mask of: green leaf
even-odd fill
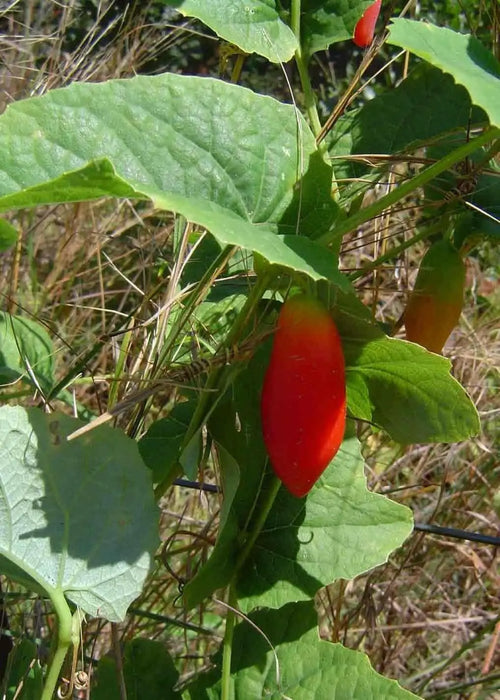
[[[297,43],[294,35],[290,28],[280,19],[274,0],[233,0],[229,3],[224,0],[169,0],[167,4],[176,6],[183,15],[195,17],[211,28],[219,36],[229,42],[233,43],[247,53],[256,53],[265,57],[272,62],[285,62],[291,59],[297,47]]]
[[[26,185],[20,190],[2,189],[2,175],[6,175],[0,169],[0,210],[6,210],[14,208],[31,207],[42,204],[72,202],[95,199],[107,196],[118,197],[131,197],[144,198],[144,194],[130,186],[126,181],[119,177],[111,163],[105,159],[96,159],[76,170],[64,172],[60,175],[53,178],[48,177],[45,181],[41,180],[40,184]],[[39,177],[43,178],[43,174],[39,173]],[[5,144],[0,144],[1,149]]]
[[[235,627],[231,663],[231,696],[237,698],[268,698],[274,700],[289,698],[296,700],[366,700],[371,697],[380,700],[417,700],[417,696],[402,688],[396,681],[386,678],[374,671],[366,655],[320,639],[317,628],[317,616],[312,600],[302,603],[286,605],[278,610],[260,610],[250,616],[251,625],[245,620]],[[220,654],[216,669],[205,676],[201,676],[188,690],[190,700],[218,700],[221,696],[220,669]]]
[[[349,414],[359,419],[370,421],[383,428],[395,440],[402,443],[435,442],[450,442],[464,440],[478,433],[480,428],[478,414],[472,402],[463,388],[450,374],[451,364],[449,360],[427,351],[418,345],[402,340],[387,337],[377,325],[361,319],[357,308],[360,302],[354,297],[340,301],[339,305],[333,309],[333,314],[341,336],[346,364],[346,379]]]
[[[82,425],[79,421],[58,413],[44,414],[41,410],[7,406],[0,408],[0,570],[25,585],[35,582],[35,591],[60,591],[86,613],[115,621],[123,620],[128,606],[139,594],[152,562],[152,556],[158,543],[158,514],[153,497],[151,478],[139,456],[136,443],[117,430],[102,426],[69,443],[65,437]]]
[[[457,33],[450,29],[426,23],[398,18],[392,21],[388,43],[399,46],[413,53],[442,70],[451,74],[457,83],[463,85],[469,93],[474,104],[482,107],[487,114],[492,125],[500,127],[500,64],[492,54],[475,37]]]
[[[8,673],[6,699],[11,700],[15,698],[22,698],[22,700],[39,700],[42,695],[43,683],[43,673],[38,658],[38,651],[35,643],[27,639],[22,639],[15,644],[9,655],[7,665],[6,672]]]
[[[0,385],[9,384],[21,378],[34,386],[39,385],[43,391],[48,391],[54,383],[54,358],[55,350],[51,338],[43,327],[37,322],[24,317],[11,315],[6,312],[0,312]]]
[[[152,472],[153,482],[158,483],[167,478],[169,474],[175,471],[178,465],[182,446],[188,427],[196,406],[195,400],[177,404],[166,418],[154,422],[138,443],[139,452],[146,465]]]
[[[316,52],[326,49],[333,43],[352,39],[356,25],[366,9],[372,4],[374,0],[306,0],[303,4],[302,21],[301,30],[305,53],[309,56]]]
[[[461,128],[466,130],[469,122],[471,105],[469,96],[465,88],[455,84],[451,76],[425,63],[418,65],[398,87],[369,101],[360,109],[341,118],[330,134],[330,151],[332,155],[357,154],[393,154],[415,148],[447,132]],[[360,176],[369,170],[368,165],[351,163],[349,177]]]
[[[174,690],[179,674],[174,665],[172,658],[163,644],[146,639],[138,638],[125,643],[123,657],[123,674],[128,700],[142,700],[146,698],[150,700],[181,700],[181,694]],[[118,682],[118,673],[115,660],[109,657],[102,657],[99,662],[97,672],[97,682],[92,689],[92,700],[119,700],[123,697]]]
[[[347,291],[350,287],[347,278],[338,271],[337,256],[327,249],[311,240],[300,236],[279,236],[284,246],[279,255],[263,254],[262,249],[258,251],[272,264],[277,264],[305,274],[314,280],[327,279],[343,291]]]
[[[338,207],[332,199],[332,185],[333,173],[332,166],[326,163],[322,154],[316,152],[311,155],[308,169],[304,177],[296,184],[294,197],[290,205],[281,218],[279,224],[279,232],[285,234],[298,234],[314,239],[330,228],[341,215]]]
[[[290,601],[310,598],[321,587],[340,577],[350,578],[386,560],[388,554],[406,538],[413,528],[409,511],[383,497],[367,492],[363,470],[364,466],[356,438],[349,435],[332,463],[306,499],[296,499],[282,488],[251,553],[236,582],[241,609],[248,610],[259,605],[278,607]],[[231,488],[223,487],[225,511],[216,545],[207,563],[185,587],[185,602],[189,607],[197,604],[214,591],[226,585],[233,576],[241,545],[242,534],[251,529],[256,503],[265,499],[270,475],[260,422],[260,396],[254,387],[262,385],[262,378],[268,362],[269,343],[257,351],[246,370],[239,375],[226,399],[215,411],[208,428],[217,445],[222,476],[231,484]]]
[[[307,193],[296,228],[300,233],[302,221],[308,234],[312,218],[317,235],[322,233],[317,214],[319,200],[324,215],[323,226],[326,231],[339,209],[327,194],[311,196],[319,177],[329,193],[330,186],[325,175],[318,172],[318,159],[314,136],[295,108],[238,86],[211,79],[169,74],[92,84],[77,84],[10,105],[0,119],[0,153],[4,154],[0,167],[0,210],[54,202],[77,201],[107,195],[125,197],[149,197],[157,207],[181,213],[191,221],[211,231],[220,245],[235,245],[261,254],[269,263],[282,265],[310,276],[338,280],[338,272],[328,264],[316,271],[323,249],[310,242],[301,243],[298,253],[285,238],[276,236],[281,221],[293,208],[302,188]]]
[[[242,291],[248,291],[248,279],[237,280],[233,283],[227,282],[217,283],[212,289],[206,300],[196,308],[193,314],[193,322],[196,326],[197,338],[210,345],[211,352],[222,344],[233,325],[247,298],[246,294],[240,293],[234,294],[230,292],[238,287]]]
[[[0,252],[3,252],[7,250],[15,244],[18,238],[18,231],[14,226],[4,219],[0,218]]]
[[[358,440],[349,428],[339,452],[305,500],[293,498],[283,487],[279,493],[272,510],[246,564],[238,577],[237,588],[240,608],[247,612],[257,606],[280,607],[288,602],[311,599],[319,588],[339,578],[350,579],[386,561],[390,553],[402,544],[412,531],[413,525],[411,513],[408,509],[368,490]]]
[[[409,153],[426,147],[427,158],[438,160],[465,143],[468,138],[469,126],[483,126],[487,119],[482,109],[472,106],[469,95],[465,88],[456,84],[451,76],[424,62],[419,64],[397,88],[376,97],[368,102],[360,109],[345,114],[336,124],[329,135],[329,153],[334,158],[336,175],[341,183],[342,200],[351,205],[354,198],[372,187],[378,179],[386,179],[389,165],[386,154]],[[426,198],[443,199],[444,178],[449,179],[449,191],[457,185],[457,178],[450,173],[430,183],[425,189]],[[370,166],[349,157],[358,154],[378,154],[382,156],[379,167]],[[440,137],[437,145],[446,144],[446,148],[435,149],[436,140]],[[492,213],[491,201],[486,209]],[[433,216],[436,210],[433,204]]]

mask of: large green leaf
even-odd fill
[[[284,265],[313,277],[340,280],[332,253],[328,262],[324,249],[308,240],[294,241],[275,235],[300,232],[310,233],[313,220],[315,233],[322,233],[317,217],[318,196],[308,184],[321,178],[328,195],[320,196],[324,230],[328,229],[338,209],[329,196],[329,184],[318,159],[314,137],[294,107],[217,80],[167,74],[94,84],[77,84],[10,105],[0,119],[0,210],[54,202],[76,201],[103,196],[148,197],[160,208],[176,211],[211,231],[220,245],[235,245],[258,252],[271,263]],[[296,226],[291,228],[288,219],[282,229],[280,222],[292,210],[297,211]],[[293,207],[298,199],[302,206]]]
[[[125,643],[122,664],[123,677],[127,694],[127,700],[172,700],[181,700],[181,694],[174,690],[179,674],[168,651],[162,643],[138,638]],[[92,688],[92,700],[120,700],[123,696],[119,683],[119,674],[115,660],[109,657],[102,657],[98,663],[97,683]]]
[[[215,31],[218,36],[236,45],[247,53],[256,53],[265,57],[272,62],[285,62],[291,59],[297,47],[297,43],[294,35],[290,28],[281,20],[276,8],[275,0],[232,0],[228,4],[227,0],[167,0],[167,4],[176,6],[183,15],[195,17]]]
[[[349,428],[337,455],[305,500],[294,498],[282,487],[273,508],[245,566],[236,581],[240,607],[247,611],[259,606],[280,607],[288,602],[311,599],[319,588],[339,578],[350,579],[386,561],[390,553],[402,544],[412,531],[413,523],[410,510],[367,490],[363,462],[358,441]]]
[[[346,363],[346,377],[349,414],[357,418],[372,422],[381,427],[395,440],[402,443],[435,442],[450,442],[464,440],[478,433],[480,428],[478,414],[471,400],[461,385],[450,374],[451,364],[449,360],[427,351],[418,345],[402,340],[387,337],[375,323],[361,317],[365,308],[353,295],[346,297],[338,296],[338,304],[333,309],[333,314],[341,336]]]
[[[10,105],[1,117],[0,151],[3,155],[0,172],[0,195],[4,196],[54,179],[68,172],[80,169],[92,160],[108,158],[122,179],[140,192],[145,187],[155,191],[210,201],[237,217],[257,223],[279,220],[282,211],[291,199],[291,189],[301,173],[298,159],[300,150],[307,160],[315,148],[313,136],[291,105],[284,105],[271,98],[260,96],[244,88],[211,79],[165,74],[152,77],[141,76],[128,80],[113,80],[98,84],[75,83],[69,87],[52,91],[41,97],[24,100]],[[30,205],[28,198],[18,204]]]
[[[471,104],[466,88],[456,85],[451,76],[423,62],[415,68],[399,86],[370,100],[361,108],[342,117],[329,135],[329,150],[333,156],[363,154],[395,154],[424,145],[444,133],[461,128],[465,131],[469,123]],[[342,174],[346,177],[359,176],[369,169],[366,165],[350,163],[350,171]],[[337,160],[334,172],[341,172]]]
[[[367,491],[363,470],[364,466],[356,438],[349,434],[336,457],[306,499],[297,499],[281,489],[260,535],[236,581],[240,606],[247,610],[259,605],[278,607],[288,602],[310,598],[321,587],[340,577],[350,578],[385,561],[390,552],[400,545],[412,530],[411,515],[409,511],[385,498]],[[230,398],[215,411],[209,426],[211,434],[219,446],[219,456],[223,478],[231,480],[231,491],[224,486],[226,510],[217,543],[207,564],[185,588],[185,598],[188,605],[194,605],[218,588],[226,585],[232,577],[239,553],[241,535],[252,521],[256,500],[265,500],[265,492],[268,487],[267,459],[261,431],[259,406],[260,396],[254,387],[262,385],[262,376],[268,360],[268,347],[263,347],[257,352],[246,371],[239,376],[231,389]]]
[[[296,700],[366,700],[370,698],[378,700],[416,700],[417,696],[402,688],[396,681],[386,678],[374,671],[366,655],[320,639],[317,628],[317,616],[312,600],[302,603],[286,605],[278,610],[260,610],[250,616],[250,622],[244,621],[235,627],[231,660],[231,698],[268,698],[274,700],[289,698]],[[217,700],[221,697],[220,658],[219,653],[216,668],[205,676],[201,676],[188,690],[190,700]]]
[[[460,34],[450,29],[426,23],[399,18],[392,21],[388,42],[406,49],[453,76],[456,82],[464,86],[470,94],[473,103],[483,108],[487,114],[492,125],[500,126],[500,65],[496,58],[473,36]]]
[[[0,570],[36,591],[59,591],[88,614],[116,621],[123,619],[129,605],[139,594],[150,568],[154,551],[158,543],[158,514],[153,497],[151,477],[140,458],[136,443],[117,430],[105,426],[68,443],[66,436],[82,425],[79,421],[58,413],[44,414],[41,410],[7,406],[0,408]]]
[[[482,125],[488,121],[482,109],[472,106],[469,94],[465,88],[455,83],[452,76],[426,63],[420,63],[396,89],[376,97],[368,102],[360,109],[344,115],[335,126],[329,136],[329,150],[334,159],[336,177],[350,181],[342,188],[344,197],[351,198],[353,193],[368,190],[374,177],[383,177],[387,167],[386,154],[403,153],[414,152],[419,148],[426,147],[427,157],[433,160],[438,160],[465,143],[468,138],[469,125]],[[478,177],[475,192],[466,199],[486,213],[475,210],[470,231],[478,230],[493,235],[498,235],[498,226],[492,217],[499,217],[499,178],[493,174],[483,174]],[[427,185],[425,192],[427,198],[443,200],[443,192],[453,190],[459,183],[455,174],[450,172]],[[348,157],[357,154],[371,154],[383,156],[381,165],[378,170]],[[473,164],[484,155],[480,149],[473,157]],[[436,205],[431,203],[433,216],[436,211]]]

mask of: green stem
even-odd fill
[[[396,258],[407,249],[411,247],[416,243],[427,238],[433,234],[434,230],[439,231],[442,229],[442,222],[438,221],[433,227],[429,227],[420,233],[405,241],[399,245],[393,248],[373,261],[364,265],[359,269],[349,274],[348,277],[352,282],[363,276],[367,273],[377,268],[382,264],[392,259]]]
[[[117,396],[120,384],[120,378],[122,375],[127,360],[130,356],[130,346],[133,339],[133,332],[131,328],[124,332],[114,373],[114,376],[110,383],[108,402],[108,406],[113,406],[117,401]]]
[[[237,56],[231,75],[231,82],[236,84],[239,81],[246,56],[246,54],[241,54],[240,52]]]
[[[315,239],[319,243],[325,245],[333,243],[362,224],[378,216],[385,210],[450,168],[487,143],[500,135],[500,129],[494,128],[485,131],[482,135],[458,148],[414,177],[392,190],[388,194],[344,220],[337,224],[334,229]]]
[[[176,479],[182,476],[182,470],[180,466],[177,466],[169,472],[166,478],[165,478],[155,487],[154,492],[154,496],[156,501],[158,502],[170,487]]]
[[[236,617],[235,610],[237,603],[237,599],[234,585],[229,585],[228,606],[226,618],[225,632],[223,644],[222,670],[221,687],[221,700],[230,700],[231,696],[231,669],[232,647],[235,622]]]
[[[291,7],[291,28],[294,33],[297,40],[298,47],[295,52],[295,58],[304,95],[304,106],[306,110],[313,133],[317,138],[321,130],[321,125],[317,109],[315,97],[310,80],[308,69],[308,61],[302,52],[300,23],[301,9],[301,0],[292,0]]]
[[[249,555],[265,523],[282,483],[277,477],[274,477],[270,487],[263,496],[259,504],[260,508],[256,518],[252,521],[251,530],[246,540],[243,548],[240,552],[237,559],[233,575],[233,582]]]
[[[235,621],[236,616],[235,612],[237,604],[236,583],[236,576],[248,557],[264,525],[275,500],[277,494],[281,486],[281,481],[275,476],[269,488],[260,503],[260,509],[257,516],[253,522],[251,527],[251,531],[239,555],[235,565],[232,579],[229,586],[228,603],[228,608],[223,646],[222,679],[222,687],[221,700],[229,700],[231,696],[231,668],[232,646]]]
[[[55,651],[51,659],[42,694],[40,700],[51,700],[55,692],[62,666],[73,639],[73,619],[71,613],[64,596],[61,590],[48,591],[58,619],[57,640]]]

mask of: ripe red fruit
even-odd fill
[[[275,336],[269,365],[265,376],[261,404],[261,414],[264,439],[273,470],[293,495],[301,497],[307,494],[339,449],[344,435],[346,415],[346,400],[344,360],[340,338],[334,322],[327,310],[320,302],[308,296],[302,295],[290,298],[282,307]]]
[[[414,289],[411,294],[405,311],[404,318],[407,339],[420,344],[432,352],[440,353],[447,339],[458,322],[463,305],[463,297],[465,281],[465,265],[461,256],[448,240],[440,240],[432,245],[422,259],[417,276]]]
[[[369,46],[372,43],[376,24],[381,7],[381,0],[375,0],[365,11],[361,18],[357,23],[355,28],[353,40],[356,45],[362,48]]]

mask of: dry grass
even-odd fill
[[[136,202],[99,202],[43,208],[15,215],[23,237],[17,251],[4,258],[0,270],[3,308],[34,316],[48,327],[56,343],[60,376],[70,372],[95,344],[97,349],[84,365],[86,380],[76,384],[76,399],[97,413],[106,405],[120,352],[127,357],[121,376],[149,377],[168,307],[174,300],[169,283],[172,272],[172,220]],[[416,532],[386,565],[352,582],[337,582],[318,595],[324,637],[367,652],[376,668],[427,698],[499,698],[500,679],[487,689],[466,684],[482,675],[495,675],[500,659],[498,632],[499,578],[497,552],[493,547]],[[481,415],[483,432],[477,439],[454,445],[418,445],[403,449],[380,434],[363,433],[370,488],[412,507],[416,520],[493,535],[498,534],[500,522],[492,503],[499,484],[498,441],[500,335],[498,329],[500,263],[487,247],[470,266],[470,288],[461,323],[445,349],[457,378],[468,390]],[[11,2],[1,14],[0,112],[7,103],[76,80],[102,80],[113,77],[129,77],[171,50],[181,52],[191,36],[185,31],[149,23],[148,6],[120,17],[113,1],[99,5],[99,21],[89,19],[86,33],[69,52],[65,38],[82,23],[78,3],[38,2]],[[117,627],[93,621],[86,629],[86,653],[95,659],[113,646],[113,640],[143,635],[167,642],[184,677],[206,665],[223,632],[216,602],[187,615],[178,600],[183,580],[190,579],[192,562],[206,555],[217,533],[218,497],[172,488],[161,502],[163,551],[160,571],[137,602],[127,622]],[[393,325],[400,316],[422,249],[418,247],[356,282],[361,297],[381,321]],[[369,227],[344,242],[344,267],[356,270],[410,236],[416,222],[413,201],[407,208],[391,215],[382,225]],[[25,599],[11,621],[14,632],[32,627],[33,636],[46,641],[49,633],[44,603]],[[118,397],[134,384],[123,383],[117,391]],[[135,329],[126,343],[124,329]],[[478,305],[482,297],[489,299],[489,305]],[[481,270],[491,268],[488,280]],[[169,69],[159,62],[156,69]]]

